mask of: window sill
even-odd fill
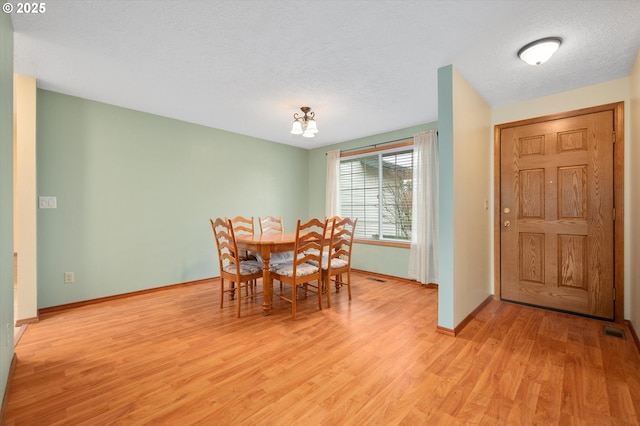
[[[375,245],[391,247],[404,248],[410,248],[411,244],[410,242],[385,241],[381,240],[358,239],[354,239],[354,242],[360,244]]]

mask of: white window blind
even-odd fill
[[[359,218],[355,237],[359,239],[402,241],[410,241],[411,235],[412,185],[413,165],[413,149],[405,147],[342,158],[340,164],[340,216]]]

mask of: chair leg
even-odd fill
[[[232,281],[230,281],[229,300],[233,300],[235,299],[236,287],[236,283]],[[242,295],[238,292],[238,293],[240,296]]]
[[[350,270],[347,270],[347,280],[348,292],[349,300],[353,299],[352,298],[351,289],[351,287]]]
[[[325,273],[324,275],[323,273],[323,291],[325,291],[327,295],[327,305],[329,309],[331,306],[331,298],[330,279],[329,275]]]
[[[297,290],[297,285],[292,285],[292,294],[291,298],[292,302],[292,319],[295,320],[296,318],[296,310]]]
[[[238,319],[240,317],[241,307],[241,303],[242,299],[241,294],[242,287],[241,283],[238,283],[238,288],[237,307],[237,315]],[[248,289],[246,289],[246,290],[248,294]]]
[[[317,294],[318,298],[319,310],[322,310],[322,292],[323,282],[322,278],[319,278],[317,282]]]
[[[224,298],[224,292],[225,294],[224,287],[224,280],[221,276],[220,281],[220,306],[221,310],[223,308]]]

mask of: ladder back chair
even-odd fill
[[[237,216],[231,219],[230,219],[233,227],[234,235],[254,235],[254,217],[249,218],[251,219],[240,216]],[[241,250],[240,256],[242,260],[249,260],[250,253],[245,250]]]
[[[357,222],[357,218],[353,220],[349,218],[342,218],[342,219],[335,217],[331,227],[330,238],[327,253],[325,260],[322,265],[323,271],[323,279],[324,285],[327,291],[328,305],[330,307],[331,280],[335,283],[336,294],[339,292],[341,287],[347,285],[349,300],[352,300],[351,283],[351,260],[355,230]],[[346,282],[343,278],[343,274],[346,275]]]
[[[303,285],[305,290],[305,296],[308,290],[317,294],[319,310],[322,310],[322,254],[325,242],[325,235],[327,227],[327,221],[323,222],[316,218],[306,223],[297,222],[293,262],[274,265],[271,274],[272,278],[278,280],[283,284],[288,284],[291,288],[291,294],[286,296],[281,288],[280,293],[273,293],[292,304],[292,320],[296,319],[297,300],[298,286]],[[308,263],[316,261],[315,265]],[[310,283],[316,281],[315,285]]]
[[[224,294],[229,293],[231,300],[236,299],[237,305],[237,317],[240,317],[242,300],[255,297],[263,292],[255,293],[251,287],[251,295],[248,288],[253,286],[252,282],[262,277],[262,266],[259,262],[250,260],[243,261],[239,258],[237,245],[231,220],[219,218],[215,220],[210,219],[218,251],[220,275],[220,307],[223,308],[224,300]],[[241,287],[246,287],[246,296],[242,296]],[[228,288],[225,288],[225,280],[229,282]]]
[[[281,217],[277,218],[272,216],[267,216],[263,218],[259,218],[260,229],[261,233],[282,233],[284,229],[283,222]]]
[[[253,215],[250,219],[242,216],[237,216],[231,219],[230,218],[233,228],[234,236],[245,235],[254,235],[254,219]],[[252,253],[247,250],[241,249],[239,255],[241,260],[256,260]],[[256,287],[258,283],[254,280],[252,286],[247,286],[247,291],[251,290],[253,292]]]
[[[267,216],[263,218],[258,218],[261,233],[283,233],[284,231],[283,221],[281,217],[277,218],[273,216]],[[272,266],[276,263],[283,263],[287,261],[282,261],[282,259],[293,259],[293,252],[286,252],[284,253],[277,253],[271,260]],[[280,283],[280,289],[282,292],[282,283]]]

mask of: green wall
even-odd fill
[[[38,89],[37,106],[37,183],[39,196],[57,196],[57,208],[38,210],[38,307],[42,308],[205,278],[219,275],[216,250],[209,219],[221,216],[263,216],[267,214],[282,216],[287,230],[292,230],[297,219],[307,217],[307,151],[302,149]],[[75,272],[75,283],[64,284],[64,272]]]
[[[4,395],[9,371],[14,351],[13,273],[13,105],[13,30],[10,15],[3,13],[0,16],[0,395]]]
[[[283,216],[286,230],[294,230],[297,218],[324,217],[326,152],[334,148],[349,149],[412,136],[419,131],[438,128],[435,122],[312,150],[306,150],[48,91],[38,90],[37,109],[37,133],[38,195],[57,197],[57,208],[38,210],[38,309],[210,277],[219,275],[214,241],[208,219],[220,216],[262,216],[269,214]],[[354,252],[354,268],[403,277],[407,277],[408,249],[358,244]],[[64,284],[64,272],[74,272],[75,283]]]
[[[309,213],[314,216],[325,217],[326,161],[326,152],[337,149],[345,150],[378,144],[399,139],[412,137],[416,133],[426,130],[434,130],[438,128],[438,122],[432,122],[421,125],[348,141],[330,146],[326,146],[309,151]],[[408,278],[409,249],[366,244],[355,244],[351,263],[353,268],[395,276]]]

